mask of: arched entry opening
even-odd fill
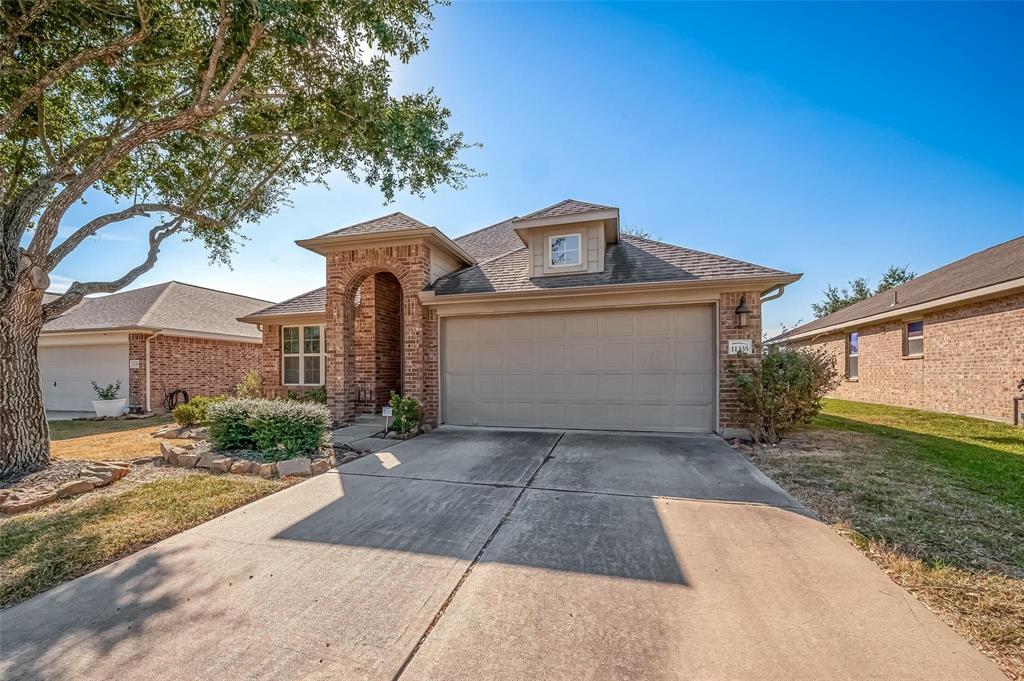
[[[380,414],[382,407],[388,403],[392,392],[401,394],[403,390],[403,318],[402,287],[397,277],[389,271],[370,273],[360,282],[353,282],[356,292],[352,300],[354,321],[352,341],[354,360],[354,384],[353,405],[355,414]]]

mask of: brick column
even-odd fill
[[[722,293],[720,297],[719,307],[719,425],[721,434],[727,437],[740,435],[746,430],[739,416],[738,394],[735,386],[736,376],[749,368],[752,363],[759,361],[762,343],[762,327],[760,293],[755,291]],[[728,340],[748,339],[753,341],[753,354],[749,356],[728,355]],[[743,328],[737,325],[735,310],[744,295],[746,299],[746,305],[751,311],[747,324]]]

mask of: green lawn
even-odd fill
[[[878,435],[884,437],[890,445],[904,455],[943,467],[947,473],[972,490],[991,496],[1024,512],[1024,429],[1003,423],[939,413],[839,400],[826,400],[825,409],[813,424],[818,427]]]
[[[991,657],[1011,679],[1024,679],[1024,428],[977,419],[877,405],[827,399],[823,412],[808,426],[789,434],[778,447],[743,447],[753,462],[864,552],[892,577]]]
[[[173,420],[169,415],[159,415],[144,419],[126,419],[97,421],[89,420],[52,420],[48,422],[51,442],[88,436],[136,430],[147,428],[152,431],[162,425],[169,423]]]
[[[121,494],[90,496],[45,507],[39,511],[0,519],[0,607],[5,607],[90,571],[150,544],[215,517],[289,485],[286,481],[229,475],[217,476],[197,473],[183,478],[157,480],[141,484]]]

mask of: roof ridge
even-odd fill
[[[164,288],[146,309],[145,313],[141,315],[136,326],[145,326],[145,323],[153,312],[162,299],[166,296],[171,287],[170,285],[180,283],[173,280],[164,283]]]
[[[272,303],[272,301],[234,292],[195,284],[188,282],[184,282],[176,280],[170,280],[164,283],[174,283],[182,286],[209,291],[216,293],[238,297],[261,302]]]

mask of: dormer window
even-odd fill
[[[573,267],[581,265],[581,233],[551,236],[548,238],[549,248],[549,267]]]

